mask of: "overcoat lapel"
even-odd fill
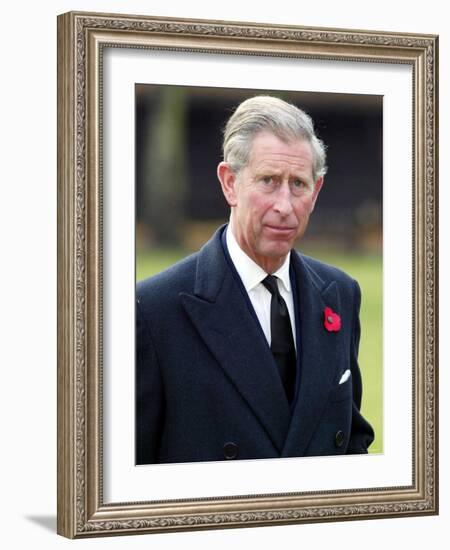
[[[327,402],[329,393],[335,378],[340,353],[341,339],[339,332],[328,332],[324,326],[324,310],[326,306],[331,307],[336,313],[341,311],[337,285],[334,281],[327,284],[306,264],[299,254],[293,252],[291,256],[299,295],[300,325],[300,383],[289,430],[283,450],[282,456],[303,456]]]
[[[281,453],[285,442],[290,420],[289,405],[272,354],[259,326],[255,320],[226,260],[220,238],[222,229],[219,229],[211,241],[202,248],[198,257],[195,288],[193,294],[184,293],[180,296],[183,306],[204,342],[266,431],[277,451]]]

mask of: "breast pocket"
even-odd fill
[[[329,401],[334,403],[346,400],[352,398],[352,380],[351,375],[346,381],[340,384],[333,388],[329,396]]]

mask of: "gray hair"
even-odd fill
[[[239,105],[227,122],[224,133],[223,148],[224,161],[230,164],[233,171],[237,173],[248,164],[252,140],[259,132],[269,131],[284,141],[299,140],[306,140],[311,146],[313,157],[313,174],[314,182],[327,172],[325,146],[315,133],[311,117],[297,107],[278,98],[269,96],[255,96],[244,101]]]

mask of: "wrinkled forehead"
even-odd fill
[[[251,143],[249,152],[248,165],[252,165],[271,164],[276,165],[285,163],[298,166],[304,169],[309,168],[312,170],[313,164],[313,155],[311,145],[306,139],[300,138],[283,138],[271,132],[264,131],[255,135]]]

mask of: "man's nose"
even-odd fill
[[[275,201],[273,206],[274,210],[281,214],[282,216],[286,216],[290,214],[293,210],[292,203],[292,196],[289,184],[285,182],[280,185],[276,192]]]

